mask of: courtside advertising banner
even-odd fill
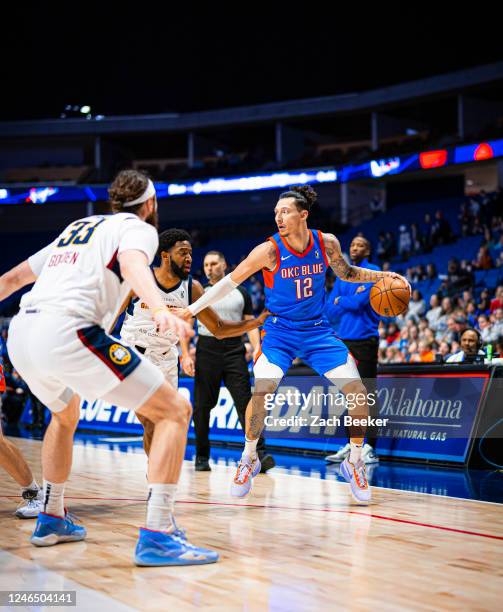
[[[346,442],[348,435],[357,435],[371,426],[378,434],[377,451],[383,456],[414,459],[425,459],[463,463],[466,459],[481,403],[489,380],[489,372],[468,373],[382,375],[375,381],[363,381],[367,390],[365,397],[340,392],[346,381],[331,381],[315,376],[290,376],[283,379],[275,392],[267,392],[267,381],[263,381],[262,400],[265,410],[253,407],[254,412],[265,421],[265,434],[270,446],[330,452]],[[142,428],[133,412],[99,400],[93,403],[82,402],[79,429],[88,429],[141,434]],[[231,395],[227,388],[222,385],[218,401],[210,416],[210,438],[215,441],[242,442],[243,434]],[[180,378],[180,392],[193,402],[193,379]],[[369,403],[371,417],[365,415],[364,402]],[[188,437],[195,437],[192,422]],[[257,391],[261,384],[257,381]]]

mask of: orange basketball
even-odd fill
[[[410,298],[410,294],[408,285],[400,279],[387,276],[374,284],[370,291],[370,302],[373,309],[382,316],[391,317],[401,314],[407,310]]]

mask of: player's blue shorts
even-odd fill
[[[277,316],[270,316],[265,323],[261,349],[263,354],[267,357],[268,361],[278,366],[286,373],[294,359],[298,357],[321,375],[347,362],[349,352],[343,341],[336,337],[332,328],[324,319],[320,319],[308,321],[293,321]]]

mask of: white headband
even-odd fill
[[[135,205],[146,202],[147,200],[156,195],[156,191],[154,185],[150,179],[148,179],[148,184],[146,189],[144,193],[136,199],[132,201],[127,202],[123,204],[123,208],[135,206]]]

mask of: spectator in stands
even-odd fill
[[[473,267],[478,270],[490,270],[493,266],[493,262],[487,246],[483,245],[479,249],[477,257],[472,263]]]
[[[386,240],[384,232],[380,232],[378,236],[378,238],[376,250],[376,254],[379,261],[382,262],[385,258],[386,260]]]
[[[490,297],[488,289],[484,289],[480,295],[479,303],[477,305],[477,315],[481,314],[485,314],[489,315],[490,311]]]
[[[493,337],[495,342],[500,336],[503,336],[503,307],[499,307],[501,308],[497,308],[491,316],[493,319]]]
[[[503,233],[502,233],[499,238],[499,239],[496,243],[493,248],[493,251],[495,259],[499,258],[503,252]]]
[[[468,322],[466,318],[463,314],[460,314],[454,318],[454,337],[451,341],[458,341],[459,343],[461,337],[464,332],[468,327]]]
[[[468,204],[469,214],[472,219],[477,218],[480,212],[480,204],[477,198],[475,197],[471,197]]]
[[[438,351],[444,361],[451,355],[451,346],[448,342],[444,341],[442,341],[438,347]]]
[[[419,317],[423,316],[426,311],[426,304],[420,291],[416,289],[413,289],[411,299],[409,303],[409,306],[406,317],[417,321],[419,320]]]
[[[432,280],[436,280],[438,277],[436,266],[434,263],[428,263],[426,267],[426,278],[431,281]]]
[[[435,353],[433,349],[433,345],[431,342],[423,341],[419,341],[418,346],[419,362],[424,363],[430,363],[435,361]]]
[[[496,309],[501,308],[503,308],[503,285],[499,285],[496,289],[495,298],[491,300],[490,305],[490,312],[493,313]]]
[[[460,344],[461,350],[452,354],[446,361],[447,363],[472,362],[477,355],[484,356],[484,351],[481,349],[482,341],[480,334],[476,329],[468,328],[462,335]]]
[[[398,342],[399,340],[400,333],[396,324],[395,323],[391,323],[388,327],[388,329],[386,337],[386,341],[388,346],[393,345],[393,344]]]
[[[389,346],[385,351],[385,355],[381,361],[383,363],[390,364],[397,363],[401,363],[404,361],[404,357],[398,348],[393,346]]]
[[[480,219],[477,217],[473,219],[470,230],[471,235],[483,235],[484,233],[484,228],[481,223]]]
[[[421,252],[422,248],[422,237],[417,223],[412,223],[410,227],[411,238],[412,242],[412,251],[416,254]]]
[[[442,210],[437,210],[435,214],[435,219],[432,225],[431,232],[432,240],[432,244],[435,246],[446,244],[450,242],[452,238],[452,231],[450,225],[447,220],[443,216]]]
[[[432,294],[429,301],[430,309],[425,315],[428,322],[429,327],[436,331],[437,324],[439,319],[442,313],[442,311],[438,294]]]
[[[421,232],[423,240],[423,250],[427,253],[431,251],[432,247],[432,231],[433,225],[430,214],[426,212]]]
[[[465,289],[470,288],[473,284],[473,275],[467,270],[462,270],[457,259],[453,258],[448,263],[447,275],[439,275],[442,280],[441,290],[449,296],[451,296]]]
[[[464,237],[468,236],[470,232],[471,220],[472,220],[468,202],[464,202],[461,206],[460,213],[458,217],[459,219],[461,230],[461,235]]]
[[[437,320],[436,327],[436,338],[440,340],[444,337],[443,336],[447,331],[447,322],[453,311],[452,303],[450,297],[443,297],[441,304],[441,311],[440,315]]]
[[[497,334],[495,337],[489,317],[485,314],[481,314],[478,318],[478,327],[480,331],[480,335],[484,343],[491,343],[497,339]]]
[[[477,310],[475,302],[471,299],[466,305],[465,309],[468,321],[470,327],[475,327],[476,325],[476,314]]]
[[[402,261],[406,261],[409,257],[412,249],[412,241],[410,232],[404,224],[399,227],[399,234],[398,253],[402,260]]]

